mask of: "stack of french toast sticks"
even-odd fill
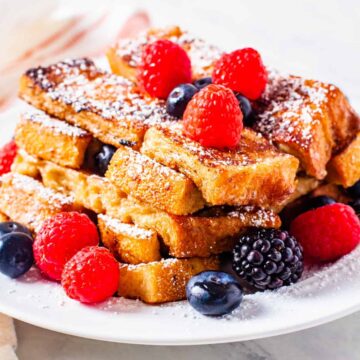
[[[206,148],[184,136],[181,122],[168,115],[163,101],[147,97],[137,87],[136,74],[142,48],[147,43],[160,38],[166,38],[182,46],[191,58],[195,78],[210,76],[214,62],[223,52],[175,27],[163,30],[151,30],[135,39],[121,41],[110,49],[107,55],[112,72],[104,71],[87,59],[64,61],[49,66],[30,69],[21,77],[19,95],[35,109],[21,115],[14,137],[19,150],[12,172],[1,177],[0,196],[0,209],[6,217],[24,224],[36,233],[44,220],[58,212],[74,210],[97,214],[97,222],[103,244],[114,254],[120,263],[120,281],[118,295],[128,298],[138,298],[148,303],[159,303],[179,300],[185,298],[185,283],[199,271],[219,269],[218,255],[231,250],[238,236],[250,227],[279,228],[281,223],[278,213],[295,199],[327,184],[349,187],[360,178],[360,121],[342,92],[335,86],[294,76],[283,76],[271,71],[265,94],[252,104],[256,114],[252,126],[244,128],[238,148],[230,150]],[[93,160],[99,156],[113,156],[107,168],[96,167]]]

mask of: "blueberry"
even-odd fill
[[[323,206],[333,204],[337,202],[332,198],[328,196],[324,195],[322,195],[320,196],[312,197],[308,198],[304,205],[304,210],[303,212],[315,209]]]
[[[245,126],[251,126],[253,123],[253,118],[252,107],[250,102],[247,98],[243,96],[239,93],[235,93],[235,95],[239,103],[241,110],[243,114],[243,121]]]
[[[0,239],[0,272],[6,275],[11,278],[16,278],[27,272],[32,266],[34,261],[32,245],[32,240],[30,236],[26,234],[18,232],[14,232],[3,235]]]
[[[194,85],[190,84],[181,84],[173,89],[169,95],[167,99],[166,108],[168,113],[173,116],[178,118],[182,118],[182,117],[187,105],[191,99],[198,90]]]
[[[359,180],[352,186],[346,189],[347,192],[351,197],[356,198],[360,198],[360,180]]]
[[[1,237],[6,234],[16,232],[23,233],[29,235],[32,239],[32,234],[30,230],[24,226],[19,223],[15,222],[12,222],[8,221],[10,222],[4,222],[0,223],[0,237]]]
[[[223,272],[211,271],[205,271],[191,278],[186,287],[187,298],[191,306],[204,315],[211,316],[220,316],[230,313],[240,305],[243,295],[243,291],[237,279],[232,275]]]
[[[349,204],[354,210],[356,214],[360,217],[360,198],[358,199],[353,201],[349,203]]]
[[[210,77],[207,77],[196,80],[193,84],[198,90],[200,90],[205,87],[211,84],[212,82],[212,78]]]
[[[110,145],[103,145],[100,150],[95,156],[95,165],[96,169],[95,170],[99,175],[104,176],[108,168],[110,162],[116,150],[116,148]]]

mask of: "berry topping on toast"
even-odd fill
[[[186,108],[183,119],[184,129],[185,135],[206,147],[221,148],[233,148],[237,146],[240,140],[243,123],[243,115],[240,109],[237,99],[231,90],[221,85],[211,84],[196,93]]]
[[[255,100],[259,98],[265,89],[268,77],[267,71],[263,63],[260,54],[255,49],[249,48],[243,48],[224,55],[215,63],[212,79],[214,83],[226,86],[242,94],[251,100]]]
[[[162,99],[166,99],[171,91],[179,84],[191,82],[191,62],[186,52],[178,45],[166,39],[161,39],[145,46],[143,50],[138,75],[138,79],[140,87],[151,96]]]

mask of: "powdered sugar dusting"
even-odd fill
[[[97,216],[106,223],[105,224],[111,228],[114,231],[119,234],[121,234],[136,238],[147,240],[153,237],[154,233],[153,231],[144,229],[139,227],[135,225],[123,223],[120,221],[109,216],[102,214],[101,214]]]
[[[35,111],[24,113],[22,116],[23,119],[31,121],[41,125],[43,127],[53,130],[56,134],[60,134],[78,138],[91,135],[89,133],[82,129],[71,125],[66,122],[53,118],[41,111],[37,111],[33,110]]]
[[[87,59],[78,59],[76,60],[67,60],[45,68],[41,67],[29,70],[27,74],[37,84],[43,89],[52,100],[62,102],[72,107],[75,112],[90,111],[95,113],[107,120],[116,121],[125,125],[130,120],[133,124],[130,126],[148,126],[175,120],[174,118],[167,114],[164,101],[143,96],[133,83],[123,77],[103,71],[96,67],[93,62]]]
[[[327,101],[328,95],[331,85],[326,85],[320,82],[306,80],[299,77],[281,75],[274,71],[269,71],[269,81],[263,95],[256,105],[258,113],[258,116],[254,128],[262,133],[271,140],[278,141],[294,142],[302,146],[307,146],[312,140],[314,135],[313,131],[315,124],[320,122],[319,115],[323,112],[322,107]]]
[[[47,200],[50,204],[66,205],[70,205],[74,203],[74,198],[70,196],[66,196],[60,193],[53,191],[52,189],[46,188],[39,182],[30,177],[16,173],[10,173],[4,175],[0,177],[0,181],[11,182],[14,187],[20,190],[33,193],[37,196]]]

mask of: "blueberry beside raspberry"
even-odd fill
[[[200,90],[205,87],[211,84],[212,84],[212,78],[210,77],[207,77],[196,80],[193,84],[198,90]]]
[[[235,93],[235,95],[239,103],[239,105],[243,115],[243,122],[245,126],[251,126],[253,123],[253,118],[252,107],[250,101],[244,96],[239,93]]]
[[[173,89],[167,99],[166,106],[167,112],[171,115],[177,118],[182,118],[187,105],[194,95],[198,92],[198,88],[191,84],[181,84]]]
[[[0,223],[0,237],[4,236],[3,235],[15,232],[19,233],[23,233],[27,235],[31,238],[32,238],[32,234],[30,230],[28,228],[21,224],[16,222],[8,221],[10,222],[4,222]]]
[[[320,207],[336,203],[336,200],[329,196],[323,195],[319,195],[321,196],[312,197],[308,198],[305,202],[304,205],[303,212],[316,209]]]
[[[11,278],[16,278],[24,274],[30,269],[34,262],[33,251],[32,246],[33,242],[31,237],[27,234],[23,232],[9,232],[1,236],[0,241],[0,272],[6,275]]]
[[[186,287],[186,292],[187,298],[191,306],[203,315],[212,316],[220,316],[230,313],[240,305],[243,297],[243,291],[238,281],[234,276],[224,272],[214,271],[204,271],[191,278]]]
[[[263,290],[269,289],[273,290],[282,286],[297,282],[301,276],[303,271],[303,253],[302,248],[295,238],[286,231],[275,229],[254,228],[242,235],[235,246],[233,252],[233,269],[241,278],[258,289]]]

